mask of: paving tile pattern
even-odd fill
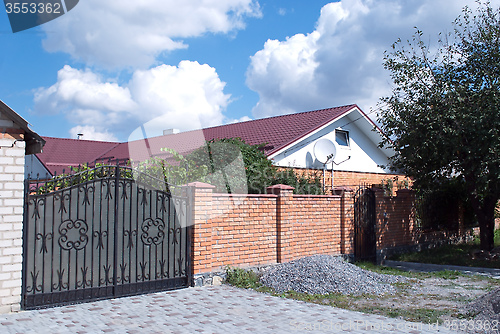
[[[0,315],[0,333],[6,334],[51,333],[163,333],[284,333],[407,333],[415,334],[424,333],[455,333],[445,328],[433,325],[414,323],[314,304],[271,296],[253,291],[223,285],[194,288],[107,300],[52,308]]]

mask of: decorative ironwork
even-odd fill
[[[154,219],[148,218],[142,223],[141,228],[142,232],[141,237],[142,242],[146,245],[151,245],[153,244],[158,245],[162,243],[165,235],[165,224],[163,220],[159,218]]]
[[[124,236],[127,237],[127,248],[133,248],[134,246],[134,239],[133,237],[137,235],[137,230],[125,230],[124,232]]]
[[[143,206],[148,205],[147,196],[147,192],[148,194],[149,190],[142,188],[138,188],[138,194],[141,194],[141,200],[140,205]]]
[[[94,237],[98,238],[98,240],[96,243],[96,249],[104,249],[104,244],[103,239],[107,237],[108,236],[108,232],[106,231],[94,231],[93,234]]]
[[[179,244],[179,239],[181,231],[181,230],[180,226],[179,228],[170,228],[170,234],[172,234],[172,244]]]
[[[161,278],[168,277],[168,273],[165,269],[166,260],[164,259],[159,261],[160,269],[160,271],[156,273],[155,279]]]
[[[67,213],[66,205],[65,204],[65,200],[69,200],[71,197],[72,196],[68,193],[64,194],[55,194],[54,197],[55,200],[59,200],[60,201],[59,208],[58,212],[60,213],[62,212]]]
[[[123,180],[125,181],[120,181],[120,183],[119,185],[122,190],[121,200],[122,199],[128,199],[128,197],[127,188],[131,189],[132,188],[132,184],[130,180]]]
[[[41,218],[40,211],[40,206],[44,206],[46,201],[45,198],[34,198],[30,201],[33,203],[33,211],[32,218],[38,219]]]
[[[137,276],[137,280],[140,281],[142,281],[149,280],[150,276],[147,272],[146,274],[146,267],[148,262],[147,261],[145,262],[140,262],[139,264],[141,269],[141,273]]]
[[[105,276],[104,278],[100,280],[100,284],[104,285],[108,284],[112,284],[113,283],[113,279],[110,275],[111,265],[103,265],[104,273],[105,271]]]
[[[176,276],[179,275],[185,275],[186,273],[186,271],[184,267],[183,269],[184,259],[185,258],[179,257],[177,260],[177,266],[178,266],[174,273]]]
[[[37,273],[31,272],[30,273],[32,281],[32,286],[28,286],[26,289],[26,290],[28,293],[36,291],[41,292],[42,290],[42,285],[37,284],[38,277],[39,273],[39,271],[35,272]]]
[[[61,304],[165,290],[189,286],[191,282],[190,259],[190,230],[187,192],[176,192],[184,197],[175,196],[162,190],[176,188],[141,172],[144,183],[131,178],[135,173],[130,167],[101,165],[69,175],[46,181],[26,180],[26,212],[24,218],[22,305],[24,310],[52,304]]]
[[[111,188],[114,184],[112,179],[106,179],[102,181],[102,187],[106,187],[106,192],[105,199],[108,200],[113,199]]]
[[[89,197],[89,193],[93,193],[95,191],[95,187],[94,186],[87,185],[80,187],[78,191],[83,192],[84,196],[84,197],[82,201],[82,205],[88,204],[86,205],[91,205],[90,199]]]
[[[63,280],[65,269],[61,269],[63,270],[59,270],[55,271],[57,272],[58,279],[57,283],[54,283],[53,285],[53,289],[56,290],[68,289],[69,285],[68,283],[64,283]]]
[[[84,248],[87,244],[88,240],[87,231],[88,233],[88,226],[86,222],[82,220],[78,220],[74,221],[70,220],[65,220],[59,227],[59,231],[60,235],[58,243],[59,243],[60,247],[66,250],[72,250],[70,249],[80,250]]]
[[[88,287],[92,285],[92,281],[91,280],[87,280],[88,268],[88,267],[83,268],[82,266],[81,270],[82,276],[82,280],[77,282],[77,287],[81,287],[83,288]]]
[[[117,278],[117,282],[120,283],[125,283],[129,281],[129,276],[126,275],[127,266],[126,262],[125,264],[121,264],[119,265],[120,267],[121,276]]]
[[[158,192],[157,195],[157,200],[160,204],[159,212],[165,212],[167,211],[166,204],[170,198],[168,194]]]
[[[36,240],[40,240],[42,241],[40,251],[40,253],[48,253],[47,245],[47,241],[50,241],[53,237],[53,233],[49,233],[45,234],[37,233],[36,236]]]

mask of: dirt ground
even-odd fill
[[[500,333],[500,314],[500,280],[494,280],[479,276],[458,276],[454,278],[439,278],[433,277],[417,279],[410,278],[408,282],[396,284],[398,290],[398,294],[378,297],[361,298],[357,300],[353,300],[350,308],[372,313],[394,316],[410,321],[425,322],[441,320],[443,325],[454,329],[458,332],[481,333]],[[490,325],[487,329],[485,321],[489,321]]]

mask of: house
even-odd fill
[[[143,161],[153,156],[162,157],[168,156],[161,148],[171,148],[182,154],[186,154],[203,145],[206,140],[240,137],[250,144],[265,144],[264,151],[268,158],[273,160],[275,165],[282,167],[291,167],[300,170],[312,169],[326,171],[325,177],[330,185],[358,185],[362,183],[380,183],[381,180],[393,177],[390,171],[382,166],[388,165],[388,159],[395,153],[390,149],[377,147],[383,136],[381,131],[371,119],[356,105],[344,106],[272,117],[178,133],[172,131],[162,136],[147,138],[147,128],[141,127],[131,137],[136,139],[123,143],[118,143],[43,137],[47,141],[43,153],[37,155],[38,160],[27,167],[33,176],[47,173],[51,175],[59,174],[72,167],[91,162],[123,160]],[[328,140],[336,152],[335,158],[326,164],[318,160],[318,152],[315,146],[319,140]]]
[[[1,212],[0,219],[0,258],[2,274],[0,278],[0,313],[6,313],[19,310],[21,297],[22,257],[17,255],[23,254],[23,234],[24,182],[25,159],[27,160],[34,154],[40,152],[44,144],[44,140],[28,127],[28,122],[8,106],[0,99],[0,208]]]

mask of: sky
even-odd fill
[[[253,119],[351,104],[356,104],[375,120],[379,98],[390,95],[392,85],[389,74],[383,67],[383,55],[397,39],[409,40],[417,27],[424,32],[424,41],[437,46],[438,33],[452,31],[452,22],[466,5],[476,8],[474,0],[343,0],[334,2],[318,0],[148,0],[80,0],[78,5],[64,15],[37,27],[13,34],[4,6],[0,3],[0,99],[26,119],[34,131],[43,136],[74,138],[81,132],[86,140],[127,141],[135,130],[142,127],[148,137],[160,135],[164,129],[192,130]],[[500,0],[491,0],[492,6],[499,6]]]

